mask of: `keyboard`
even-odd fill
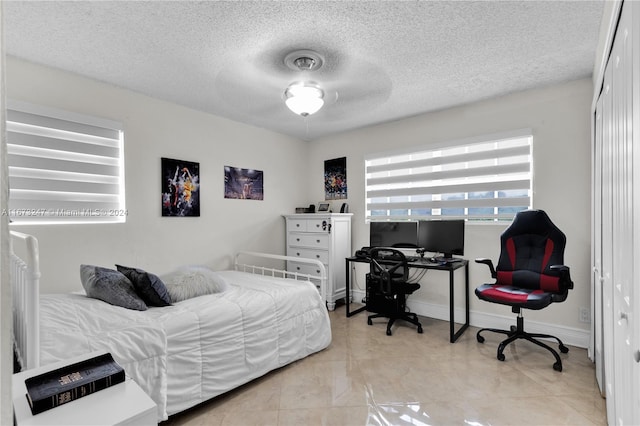
[[[385,261],[399,261],[400,259],[396,256],[391,255],[391,256],[380,255],[378,259]],[[421,258],[417,256],[405,256],[406,261],[410,263],[414,262],[418,262]]]

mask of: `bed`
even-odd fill
[[[14,286],[14,336],[16,355],[23,368],[30,368],[99,350],[108,350],[127,372],[156,403],[158,408],[158,421],[226,392],[278,368],[326,348],[332,342],[328,311],[319,292],[326,285],[326,273],[322,264],[313,260],[308,260],[321,271],[319,276],[291,273],[275,268],[251,265],[248,260],[261,264],[287,261],[286,256],[246,252],[236,254],[233,271],[217,271],[230,285],[226,291],[188,299],[168,306],[140,311],[121,308],[81,294],[39,294],[38,244],[33,236],[12,232],[12,282]]]

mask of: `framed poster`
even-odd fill
[[[324,178],[325,200],[347,199],[347,182],[346,161],[346,157],[342,157],[330,160],[325,160],[324,165]]]
[[[230,199],[242,199],[263,200],[264,193],[263,186],[263,171],[251,169],[246,169],[228,166],[224,166],[224,177],[225,181],[224,188],[224,197]]]
[[[165,158],[161,158],[162,202],[162,216],[200,216],[200,199],[199,192],[200,186],[199,163]]]

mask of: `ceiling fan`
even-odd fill
[[[307,49],[277,48],[247,55],[230,62],[216,75],[215,86],[216,95],[220,96],[228,106],[235,109],[236,113],[252,117],[259,116],[265,120],[282,120],[292,111],[296,114],[305,118],[317,113],[319,119],[335,121],[341,120],[347,115],[365,114],[384,102],[391,93],[391,80],[383,69],[365,60],[330,49]]]
[[[324,104],[324,91],[313,81],[297,81],[288,86],[284,93],[287,107],[293,112],[304,117],[316,113]],[[285,57],[284,62],[289,68],[295,71],[306,72],[315,71],[322,67],[324,60],[319,54],[311,50],[297,50],[290,53]]]

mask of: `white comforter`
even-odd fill
[[[41,295],[41,361],[42,365],[98,350],[109,350],[114,357],[158,405],[158,420],[165,420],[167,416],[181,411],[232,389],[264,374],[327,347],[331,341],[330,323],[326,308],[313,283],[268,277],[233,271],[220,271],[232,286],[223,293],[198,297],[177,303],[170,307],[154,308],[141,312],[121,308],[78,294]]]

